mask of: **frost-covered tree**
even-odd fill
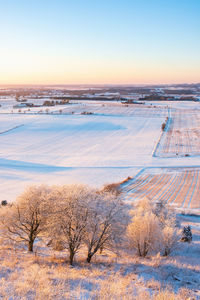
[[[58,187],[52,188],[52,192],[48,202],[50,214],[48,225],[49,233],[55,245],[58,240],[69,252],[70,264],[73,264],[74,256],[84,244],[87,246],[87,262],[90,262],[94,254],[99,250],[106,247],[110,249],[115,245],[120,242],[127,218],[122,217],[124,204],[116,196],[110,193],[100,191],[81,185],[67,185]]]
[[[161,246],[164,257],[168,255],[177,247],[180,233],[177,227],[178,223],[176,217],[176,215],[174,211],[166,202],[167,201],[162,201],[162,200],[154,204],[153,213],[158,217],[162,231],[162,235]]]
[[[136,249],[140,256],[145,256],[151,250],[162,251],[164,255],[169,255],[174,248],[176,248],[178,241],[178,231],[176,225],[176,218],[175,214],[171,208],[163,201],[161,201],[155,204],[149,199],[146,198],[138,202],[133,212],[133,219],[127,230],[130,243],[131,246]]]
[[[126,225],[128,218],[126,213],[125,206],[121,200],[120,200],[114,195],[112,193],[102,192],[99,193],[95,192],[89,203],[89,216],[86,229],[87,233],[84,237],[84,242],[86,245],[88,250],[87,257],[87,262],[89,263],[94,255],[100,250],[107,248],[111,250],[116,249],[117,244],[119,246],[122,240],[123,234],[125,233]]]
[[[3,229],[4,235],[8,238],[17,242],[25,242],[28,246],[28,250],[32,252],[33,250],[33,245],[35,240],[44,228],[46,220],[45,206],[44,204],[46,200],[49,191],[48,187],[44,186],[31,186],[24,191],[17,199],[15,203],[10,206],[6,206],[1,212],[0,218],[3,225]]]
[[[159,222],[160,222],[162,227],[164,228],[166,226],[176,227],[177,225],[176,215],[173,209],[168,205],[166,201],[162,200],[159,201],[155,203],[156,204],[151,205],[152,209],[152,212],[159,218]]]
[[[51,195],[49,199],[49,211],[51,211],[51,216],[48,223],[49,234],[53,240],[57,240],[62,241],[62,245],[69,251],[70,264],[73,264],[75,254],[77,253],[83,244],[83,238],[85,237],[87,230],[87,223],[89,215],[89,202],[92,196],[92,192],[88,187],[81,185],[66,185],[62,186],[53,187]]]

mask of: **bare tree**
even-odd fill
[[[121,231],[125,229],[123,225],[126,221],[126,218],[120,218],[120,213],[122,216],[122,210],[123,206],[122,202],[117,199],[115,195],[108,193],[98,191],[82,185],[64,185],[66,186],[54,187],[49,200],[49,210],[51,210],[51,218],[49,218],[49,234],[54,242],[52,244],[59,240],[69,252],[69,256],[70,264],[73,264],[74,256],[85,243],[88,249],[87,261],[90,262],[94,254],[103,247],[112,247],[115,242],[119,242]]]
[[[20,242],[24,241],[28,246],[28,250],[32,252],[33,250],[33,245],[35,240],[41,232],[45,223],[46,217],[44,211],[44,203],[46,200],[48,189],[46,186],[32,186],[27,188],[23,194],[18,197],[17,201],[10,206],[6,207],[1,212],[1,219],[6,237],[10,239],[15,241]]]
[[[58,240],[62,241],[65,248],[68,249],[69,253],[70,264],[73,264],[75,254],[78,252],[83,243],[83,238],[86,233],[86,229],[89,212],[89,207],[88,203],[91,198],[91,191],[88,187],[81,185],[66,185],[59,187],[54,187],[50,198],[49,205],[51,212],[51,217],[49,220],[49,233],[52,238]]]
[[[122,240],[122,235],[125,231],[127,220],[127,216],[125,216],[125,207],[121,201],[114,195],[110,193],[99,193],[95,192],[89,204],[89,216],[87,224],[87,233],[84,237],[84,241],[87,246],[88,250],[87,257],[87,262],[89,263],[94,255],[99,249],[100,251],[104,248],[109,248],[111,251],[118,242],[119,245],[121,238]]]

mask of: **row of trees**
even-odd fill
[[[84,244],[87,246],[87,262],[90,262],[95,253],[102,248],[117,248],[120,244],[126,228],[127,219],[125,215],[125,207],[122,201],[114,195],[110,193],[98,191],[82,185],[66,185],[64,186],[55,186],[51,187],[45,186],[33,186],[29,188],[17,199],[16,203],[1,209],[1,222],[3,225],[4,236],[15,241],[24,241],[28,246],[28,251],[33,251],[33,246],[37,237],[45,237],[51,240],[51,244],[54,245],[58,242],[69,251],[70,263],[73,264],[74,256]]]
[[[79,251],[82,246],[87,247],[87,262],[89,263],[95,254],[103,249],[108,249],[116,251],[121,247],[129,247],[136,250],[139,256],[146,256],[150,251],[163,252],[163,255],[169,255],[176,245],[179,237],[179,233],[176,226],[176,218],[172,211],[162,202],[154,206],[149,200],[140,201],[131,213],[133,218],[131,221],[130,210],[119,197],[118,193],[114,193],[107,190],[100,191],[81,185],[65,185],[63,186],[34,186],[30,187],[19,197],[15,203],[2,207],[0,212],[1,228],[4,236],[12,240],[26,243],[29,251],[33,251],[34,242],[39,237],[44,239],[54,247],[59,245],[59,249],[67,249],[69,253],[70,264],[73,264],[75,254]]]

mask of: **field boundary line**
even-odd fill
[[[163,157],[158,155],[157,156],[157,152],[160,146],[161,141],[165,133],[167,133],[169,130],[172,122],[171,111],[169,107],[168,109],[168,117],[165,127],[166,128],[162,131],[158,141],[153,151],[153,152],[152,156],[155,157]]]
[[[0,132],[0,134],[8,133],[9,132],[16,129],[21,127],[25,125],[23,124],[16,126],[7,130]]]

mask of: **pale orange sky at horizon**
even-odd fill
[[[196,65],[194,61],[190,60],[190,66],[186,65],[180,65],[180,60],[175,63],[171,63],[169,58],[164,64],[162,57],[157,59],[147,59],[142,61],[133,59],[132,62],[130,57],[124,58],[121,60],[117,60],[117,57],[100,58],[96,57],[79,57],[71,54],[67,60],[65,54],[59,55],[54,54],[48,55],[32,54],[24,52],[18,53],[4,53],[4,58],[0,63],[0,84],[85,84],[141,84],[194,83],[200,81],[200,68]]]
[[[150,84],[200,83],[200,20],[199,16],[200,6],[200,1],[194,0],[188,1],[184,0],[152,1],[143,0],[95,1],[89,0],[82,2],[81,0],[69,1],[33,0],[27,1],[22,0],[14,2],[4,1],[1,6],[0,15],[1,32],[0,63],[0,85],[7,84]]]
[[[189,69],[185,67],[175,69],[170,66],[162,68],[162,65],[158,66],[144,65],[137,64],[137,65],[132,64],[127,65],[127,63],[119,65],[119,64],[113,62],[108,67],[107,63],[101,64],[88,62],[76,64],[66,64],[59,62],[57,65],[51,62],[51,66],[46,59],[38,63],[30,62],[26,60],[25,64],[16,59],[16,62],[10,62],[9,64],[4,61],[4,67],[1,63],[0,81],[0,85],[10,85],[37,84],[91,84],[161,84],[196,83],[200,82],[200,70],[194,66]]]

